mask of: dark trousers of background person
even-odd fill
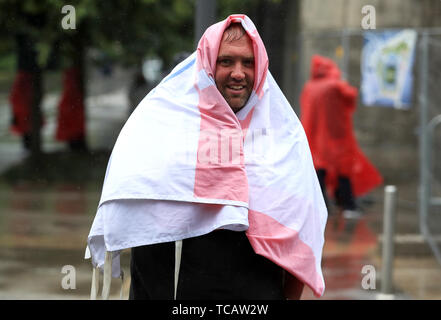
[[[181,261],[176,299],[202,300],[219,299],[254,299],[283,300],[283,277],[284,273],[283,269],[262,256],[255,254],[244,232],[238,232],[227,230],[217,230],[205,235],[183,240]],[[155,299],[172,300],[174,296],[175,249],[175,242],[162,243],[131,248],[131,282],[129,300],[146,300]]]
[[[349,178],[344,176],[338,176],[338,181],[336,190],[334,195],[336,200],[336,204],[344,210],[356,210],[357,208],[355,201],[354,194],[353,196],[352,186]],[[328,209],[329,209],[329,200],[327,194],[325,182],[326,170],[322,169],[317,169],[317,174],[325,202]]]

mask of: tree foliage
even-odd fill
[[[13,48],[13,36],[18,32],[24,32],[38,40],[39,60],[42,64],[50,52],[52,44],[58,40],[62,41],[80,32],[84,45],[102,50],[115,59],[124,63],[135,63],[144,57],[150,55],[156,55],[168,62],[176,52],[192,49],[193,33],[193,16],[194,0],[109,0],[105,1],[83,0],[73,0],[68,3],[75,8],[76,30],[64,30],[61,26],[61,21],[64,15],[61,11],[66,2],[62,0],[3,0],[0,4],[0,27],[8,32],[0,34],[0,53]]]

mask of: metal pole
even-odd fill
[[[422,36],[419,51],[420,49],[419,78],[420,87],[419,94],[420,116],[419,138],[420,148],[420,175],[419,198],[420,229],[422,234],[426,234],[427,227],[426,222],[429,198],[429,184],[428,169],[429,159],[428,155],[429,149],[427,135],[428,111],[427,95],[428,93],[428,78],[427,74],[428,68],[428,32],[422,32]]]
[[[342,78],[347,81],[349,82],[348,76],[349,74],[349,69],[350,55],[349,57],[350,51],[350,34],[347,29],[343,29],[341,36],[341,43],[343,50],[342,72]]]
[[[424,206],[424,214],[420,215],[421,222],[421,231],[424,237],[436,258],[441,265],[441,253],[439,248],[429,229],[427,220],[428,212],[430,207],[436,205],[441,205],[441,198],[432,197],[431,188],[431,183],[429,173],[432,167],[432,139],[435,129],[441,122],[441,114],[431,119],[431,121],[427,124],[426,140],[427,142],[427,157],[425,166],[426,184],[425,189],[426,195]]]
[[[382,287],[382,294],[393,294],[393,271],[394,249],[395,220],[396,202],[396,187],[391,185],[385,186],[384,216],[383,233],[382,267],[382,279],[381,283]]]
[[[419,132],[420,150],[420,175],[419,198],[419,213],[420,231],[424,237],[436,258],[441,265],[441,253],[429,229],[427,218],[430,206],[437,203],[432,197],[431,192],[431,178],[430,174],[432,169],[432,136],[435,128],[440,121],[438,117],[433,118],[429,123],[428,89],[429,57],[429,38],[430,34],[436,34],[428,29],[422,32],[420,46],[419,82],[420,82],[419,102],[420,108],[420,128]]]
[[[194,27],[195,32],[195,36],[194,41],[196,47],[198,43],[203,34],[208,27],[216,22],[216,0],[197,0],[196,3],[195,22]]]

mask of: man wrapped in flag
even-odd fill
[[[323,295],[325,286],[321,269],[321,260],[327,212],[304,131],[296,115],[268,70],[268,57],[263,43],[252,21],[246,15],[233,15],[208,28],[200,40],[196,51],[172,70],[138,105],[121,131],[109,161],[98,210],[89,235],[86,257],[92,257],[92,264],[97,268],[115,277],[120,277],[119,256],[122,249],[131,248],[131,299],[299,299],[305,283],[318,298]]]

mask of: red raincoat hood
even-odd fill
[[[317,55],[313,55],[311,62],[311,79],[325,78],[329,78],[340,79],[341,73],[336,63],[332,60],[328,58]]]

